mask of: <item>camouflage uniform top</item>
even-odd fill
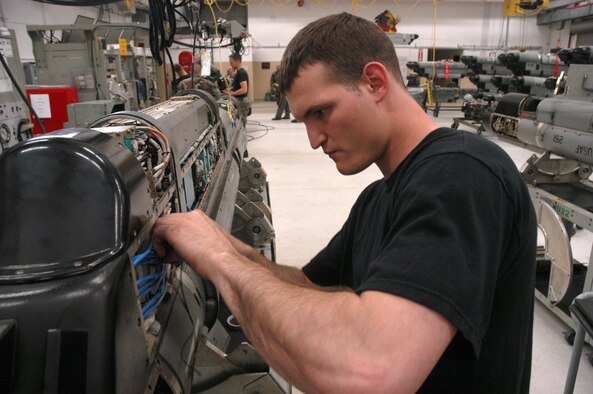
[[[217,86],[212,82],[205,78],[201,77],[194,77],[194,85],[195,86],[191,87],[191,78],[185,80],[181,82],[181,87],[184,89],[192,89],[190,88],[204,90],[210,94],[217,100],[221,98],[221,92]]]
[[[278,71],[274,71],[271,76],[270,80],[271,94],[275,96],[276,100],[278,99],[280,94],[279,87],[279,73]]]

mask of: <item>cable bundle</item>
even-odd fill
[[[168,137],[163,133],[157,129],[150,127],[138,126],[132,136],[128,135],[125,139],[125,144],[135,155],[137,160],[141,163],[143,168],[146,173],[151,175],[157,190],[163,189],[163,181],[167,175],[171,158],[171,149]]]
[[[136,281],[140,303],[141,301],[143,319],[146,319],[158,306],[163,299],[166,293],[167,283],[167,276],[165,272],[165,264],[160,257],[157,256],[150,245],[147,250],[135,256],[132,261],[135,268],[145,274]]]
[[[161,51],[166,50],[173,44],[176,28],[175,8],[170,0],[149,0],[149,32],[150,46],[153,57],[160,66],[163,62],[161,55]]]

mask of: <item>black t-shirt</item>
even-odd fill
[[[404,297],[444,315],[459,331],[421,388],[419,392],[452,393],[528,393],[530,379],[536,244],[537,234],[535,213],[526,187],[513,162],[503,150],[491,142],[472,134],[441,128],[428,135],[408,156],[390,177],[372,183],[360,195],[343,227],[330,242],[303,270],[312,281],[323,286],[347,286],[359,293],[369,290],[380,291]]]
[[[243,68],[239,68],[236,72],[235,78],[234,78],[232,86],[232,90],[233,92],[238,90],[241,88],[240,83],[244,81],[247,82],[247,86],[249,89],[249,79],[247,71]],[[246,94],[235,96],[238,98],[243,98],[247,96],[247,92]]]

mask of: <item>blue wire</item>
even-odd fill
[[[162,274],[156,277],[155,277],[145,284],[139,289],[139,298],[143,298],[147,296],[150,292],[152,290],[156,287],[158,287],[161,282],[165,277],[164,274]]]
[[[139,288],[139,298],[142,299],[148,295],[152,289],[159,285],[164,275],[160,275],[158,276],[152,277],[150,281]]]
[[[150,279],[157,278],[162,275],[161,274],[160,272],[154,272],[156,273],[149,274],[137,280],[136,284],[139,286]]]
[[[139,285],[149,279],[145,279],[152,276],[150,275],[161,274],[164,272],[163,265],[164,264],[160,263],[157,266],[156,271],[152,273],[138,279],[137,278],[136,284]]]
[[[138,289],[139,298],[142,299],[149,296],[150,292],[158,287],[157,292],[146,301],[142,307],[143,318],[146,319],[160,303],[166,294],[166,289],[167,281],[164,272],[164,264],[160,258],[153,252],[152,244],[150,244],[148,248],[143,252],[134,256],[132,260],[134,266],[136,267],[137,265],[151,263],[156,266],[156,271],[140,278],[135,282]],[[156,257],[157,262],[155,264],[154,260],[148,257]]]
[[[149,254],[153,252],[152,248],[152,244],[150,244],[148,248],[143,252],[134,256],[132,260],[133,261],[133,265],[135,266],[137,265],[146,258]]]

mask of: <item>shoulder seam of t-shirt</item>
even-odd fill
[[[507,199],[511,205],[514,212],[518,212],[518,208],[508,189],[502,179],[480,158],[465,151],[454,151],[450,152],[445,152],[435,153],[430,155],[423,159],[419,162],[413,164],[409,169],[409,174],[413,176],[412,173],[418,168],[423,165],[428,165],[427,161],[431,158],[447,155],[457,155],[464,156],[478,163],[494,176],[497,181],[501,186]],[[520,237],[519,241],[521,244],[525,241],[522,238],[522,234],[519,233],[518,236]],[[514,227],[517,224],[513,222]]]
[[[464,156],[478,163],[483,167],[496,178],[498,182],[501,186],[506,196],[510,201],[513,205],[513,209],[515,210],[514,202],[506,185],[500,177],[493,171],[491,167],[478,157],[467,152],[461,151],[456,151],[452,152],[445,152],[435,153],[423,159],[419,162],[413,164],[409,169],[410,174],[420,167],[424,165],[428,165],[427,161],[433,158],[448,155],[457,155]]]

